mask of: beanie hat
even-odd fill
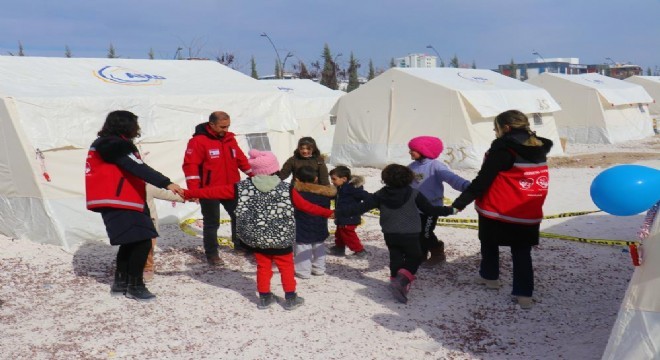
[[[276,157],[272,152],[268,151],[260,151],[256,149],[251,149],[248,154],[250,158],[248,160],[253,172],[253,175],[270,175],[275,173],[279,171],[280,167],[278,161]]]
[[[442,153],[443,149],[443,143],[439,138],[430,136],[421,136],[413,138],[409,141],[408,145],[409,149],[417,152],[426,158],[435,159]]]

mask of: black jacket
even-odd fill
[[[337,195],[335,199],[335,209],[340,210],[344,208],[349,208],[357,205],[368,198],[370,194],[361,187],[364,183],[364,178],[360,176],[353,176],[350,181],[337,188]],[[356,213],[353,215],[339,215],[335,214],[335,225],[357,225],[361,223],[360,213]]]

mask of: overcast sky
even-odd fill
[[[333,55],[342,54],[337,61],[345,67],[351,51],[363,65],[360,72],[365,74],[370,58],[380,68],[388,67],[390,59],[413,53],[436,54],[426,45],[432,45],[446,62],[455,55],[464,63],[491,69],[511,61],[530,62],[538,58],[531,53],[535,50],[544,58],[577,57],[584,64],[605,63],[609,57],[616,62],[636,64],[654,69],[660,66],[660,0],[415,0],[411,1],[371,0],[243,0],[233,1],[211,0],[0,0],[0,55],[17,54],[19,40],[27,56],[63,56],[67,45],[75,57],[105,57],[111,42],[122,58],[147,58],[151,47],[157,59],[172,59],[181,46],[185,55],[214,58],[218,54],[226,52],[235,54],[238,69],[249,74],[251,56],[255,57],[260,75],[273,74],[276,55],[272,46],[261,33],[267,33],[276,46],[282,60],[289,51],[295,55],[287,60],[286,67],[301,59],[307,64],[320,59],[324,43],[328,43]]]

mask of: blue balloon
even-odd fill
[[[619,165],[605,170],[595,177],[591,185],[590,194],[593,202],[602,210],[613,215],[622,216],[627,216],[634,215],[647,210],[660,200],[660,171],[649,167],[638,165]]]

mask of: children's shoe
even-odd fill
[[[440,266],[446,262],[446,257],[444,249],[444,243],[439,243],[441,244],[437,247],[429,250],[430,254],[431,255],[429,259],[423,262],[422,266],[426,268],[430,268]]]
[[[415,276],[406,269],[400,269],[397,273],[397,277],[391,278],[389,288],[394,297],[397,301],[405,304],[408,300],[408,295],[411,285],[415,278]]]
[[[308,279],[312,276],[308,274],[297,273],[296,271],[295,276],[301,279]]]
[[[324,276],[325,274],[325,272],[323,271],[315,271],[313,269],[311,274],[314,276]]]
[[[336,246],[336,245],[329,248],[328,249],[328,254],[336,256],[344,256],[346,255],[345,250],[346,252],[345,247]]]
[[[258,306],[257,304],[258,309],[266,309],[270,307],[276,301],[274,295],[271,293],[269,293],[264,295],[260,294],[259,297]]]
[[[138,301],[149,301],[153,300],[157,297],[147,289],[145,285],[142,277],[133,277],[129,275],[128,280],[128,287],[125,296],[130,299],[134,299]]]
[[[116,270],[113,284],[111,286],[111,296],[125,296],[128,286],[128,273],[122,273]]]
[[[533,301],[532,297],[517,296],[517,302],[521,309],[528,310],[532,308],[533,306]]]
[[[352,257],[359,258],[361,259],[366,258],[369,253],[365,250],[363,249],[362,251],[356,252],[352,254]]]
[[[207,262],[209,266],[217,267],[218,266],[222,266],[223,264],[223,262],[221,258],[216,254],[217,255],[208,256],[207,258]]]
[[[489,280],[484,278],[480,276],[477,276],[473,281],[477,284],[484,285],[489,289],[498,289],[501,287],[501,283],[499,279],[493,280]]]
[[[286,310],[293,310],[303,305],[304,303],[304,298],[300,297],[301,296],[294,295],[293,297],[287,298],[285,299],[284,308]]]

